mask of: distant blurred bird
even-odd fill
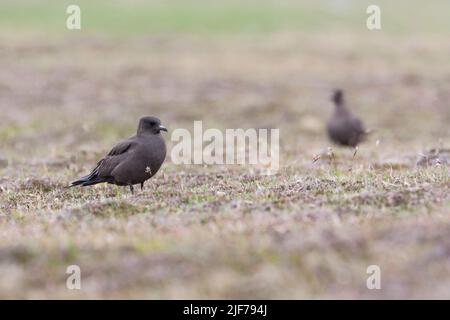
[[[337,144],[347,146],[355,147],[362,141],[363,141],[367,133],[361,120],[352,114],[347,108],[344,100],[343,91],[338,89],[333,92],[332,100],[336,106],[333,114],[327,124],[327,132],[330,140]]]
[[[78,186],[89,186],[104,182],[121,186],[129,186],[131,192],[134,193],[133,185],[140,184],[142,191],[145,181],[152,177],[158,171],[165,159],[166,153],[166,145],[160,133],[167,130],[156,117],[144,117],[140,119],[136,135],[117,144],[108,154],[108,155],[99,161],[91,173],[73,182],[69,187]]]

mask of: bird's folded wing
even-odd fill
[[[109,176],[116,166],[120,164],[127,157],[129,152],[132,151],[136,143],[131,140],[126,140],[119,143],[109,152],[107,156],[99,161],[95,170],[97,175],[105,177],[105,176]]]
[[[120,155],[126,152],[131,148],[133,147],[135,143],[130,139],[129,139],[118,143],[116,146],[114,146],[108,154],[108,156]]]
[[[366,131],[364,126],[361,120],[357,118],[352,118],[352,126],[355,131],[362,134]]]

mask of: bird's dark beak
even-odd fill
[[[160,125],[159,128],[160,131],[163,131],[168,132],[167,128],[162,125]]]

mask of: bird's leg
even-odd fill
[[[132,194],[133,196],[134,194],[134,189],[133,185],[129,185],[130,190]]]
[[[140,187],[141,185],[141,191],[143,191],[144,183],[145,182],[141,182]]]
[[[359,149],[359,147],[357,146],[354,147],[353,159],[354,159]]]

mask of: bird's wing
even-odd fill
[[[118,143],[117,145],[112,148],[108,154],[97,163],[97,165],[88,176],[82,178],[86,178],[89,180],[95,179],[98,177],[109,177],[113,169],[126,157],[127,153],[131,151],[135,143],[130,139]]]
[[[367,131],[366,130],[364,126],[364,125],[361,120],[355,117],[353,117],[352,120],[352,126],[355,131],[361,134],[363,134]]]
[[[89,185],[102,182],[108,182],[111,178],[111,173],[114,169],[117,166],[127,157],[129,153],[133,151],[134,147],[137,143],[130,138],[119,143],[102,159],[98,162],[96,166],[91,172],[91,173],[81,178],[76,181],[72,182],[72,186],[79,185]]]
[[[108,156],[113,156],[122,154],[128,151],[134,144],[134,143],[131,139],[127,139],[118,143],[117,145],[112,148],[108,154]]]
[[[118,143],[115,147],[113,147],[107,156],[100,160],[97,165],[93,172],[98,176],[103,177],[109,176],[116,166],[120,164],[134,149],[137,143],[130,139]]]

